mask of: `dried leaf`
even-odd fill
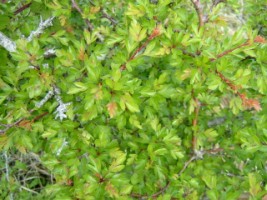
[[[105,188],[106,191],[113,197],[117,197],[118,196],[118,192],[116,188],[109,182],[108,182]]]
[[[254,42],[259,43],[266,43],[266,39],[263,37],[258,35],[257,37],[256,35],[256,39],[255,37]]]
[[[254,99],[243,99],[243,106],[247,109],[252,109],[252,108],[256,110],[258,112],[262,110],[261,106],[258,100]]]
[[[114,102],[109,102],[111,103],[107,104],[107,108],[110,116],[112,119],[116,114],[117,108],[117,104]]]
[[[79,55],[78,56],[79,60],[82,60],[83,61],[85,57],[85,49],[81,47],[79,51]]]
[[[32,126],[31,128],[32,122],[31,120],[23,120],[17,125],[20,127],[27,129],[27,130],[31,130]]]

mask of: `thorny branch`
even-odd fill
[[[241,87],[236,85],[230,80],[227,78],[220,72],[217,69],[213,72],[215,72],[215,74],[219,76],[223,82],[227,84],[231,89],[232,90],[239,96],[242,101],[244,107],[248,109],[256,109],[254,110],[259,111],[262,109],[260,104],[258,100],[254,99],[249,99],[247,98],[245,93],[242,93],[238,91]],[[216,61],[216,60],[225,56],[229,54],[235,50],[238,49],[243,48],[241,47],[252,45],[254,41],[254,43],[266,43],[266,39],[260,36],[257,36],[252,43],[250,40],[248,40],[242,44],[236,47],[225,51],[217,55],[216,58],[212,58],[211,57],[210,62]]]
[[[260,104],[258,100],[254,99],[249,99],[247,98],[245,93],[242,93],[237,90],[241,87],[235,85],[220,72],[217,70],[215,70],[215,73],[220,77],[222,81],[228,85],[239,97],[242,101],[243,106],[247,109],[252,109],[252,108],[256,110],[257,111],[261,111],[262,109]]]

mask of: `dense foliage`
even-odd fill
[[[0,6],[0,108],[0,148],[1,152],[0,173],[0,199],[160,199],[237,199],[242,198],[267,199],[267,97],[267,47],[265,38],[267,37],[267,6],[265,0],[252,1],[194,0],[189,1],[155,0],[122,1],[118,0],[60,0],[7,1],[3,0]]]

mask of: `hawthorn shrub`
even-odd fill
[[[0,195],[1,199],[162,199],[266,199],[267,189],[267,119],[266,115],[267,69],[267,49],[266,40],[267,24],[266,1],[200,0],[182,1],[160,0],[114,1],[100,0],[7,1],[3,0],[0,6],[0,74],[0,123],[1,174]]]

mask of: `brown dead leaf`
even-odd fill
[[[81,59],[83,61],[85,57],[85,49],[84,48],[80,48],[78,57],[80,61]]]
[[[30,120],[23,120],[17,125],[20,127],[24,128],[28,130],[31,130],[32,128],[32,121]]]
[[[243,106],[248,109],[254,109],[258,112],[262,110],[261,106],[258,100],[254,99],[243,99]]]
[[[118,196],[118,192],[116,188],[109,182],[106,184],[105,190],[113,197],[117,197]]]
[[[90,8],[90,13],[93,14],[94,14],[100,11],[100,7],[99,6],[95,6]]]
[[[258,35],[257,37],[256,35],[256,39],[255,37],[254,42],[259,43],[266,43],[266,39],[263,37]]]
[[[109,102],[111,103],[107,104],[107,108],[110,116],[112,119],[116,114],[117,108],[117,104],[114,102]]]

